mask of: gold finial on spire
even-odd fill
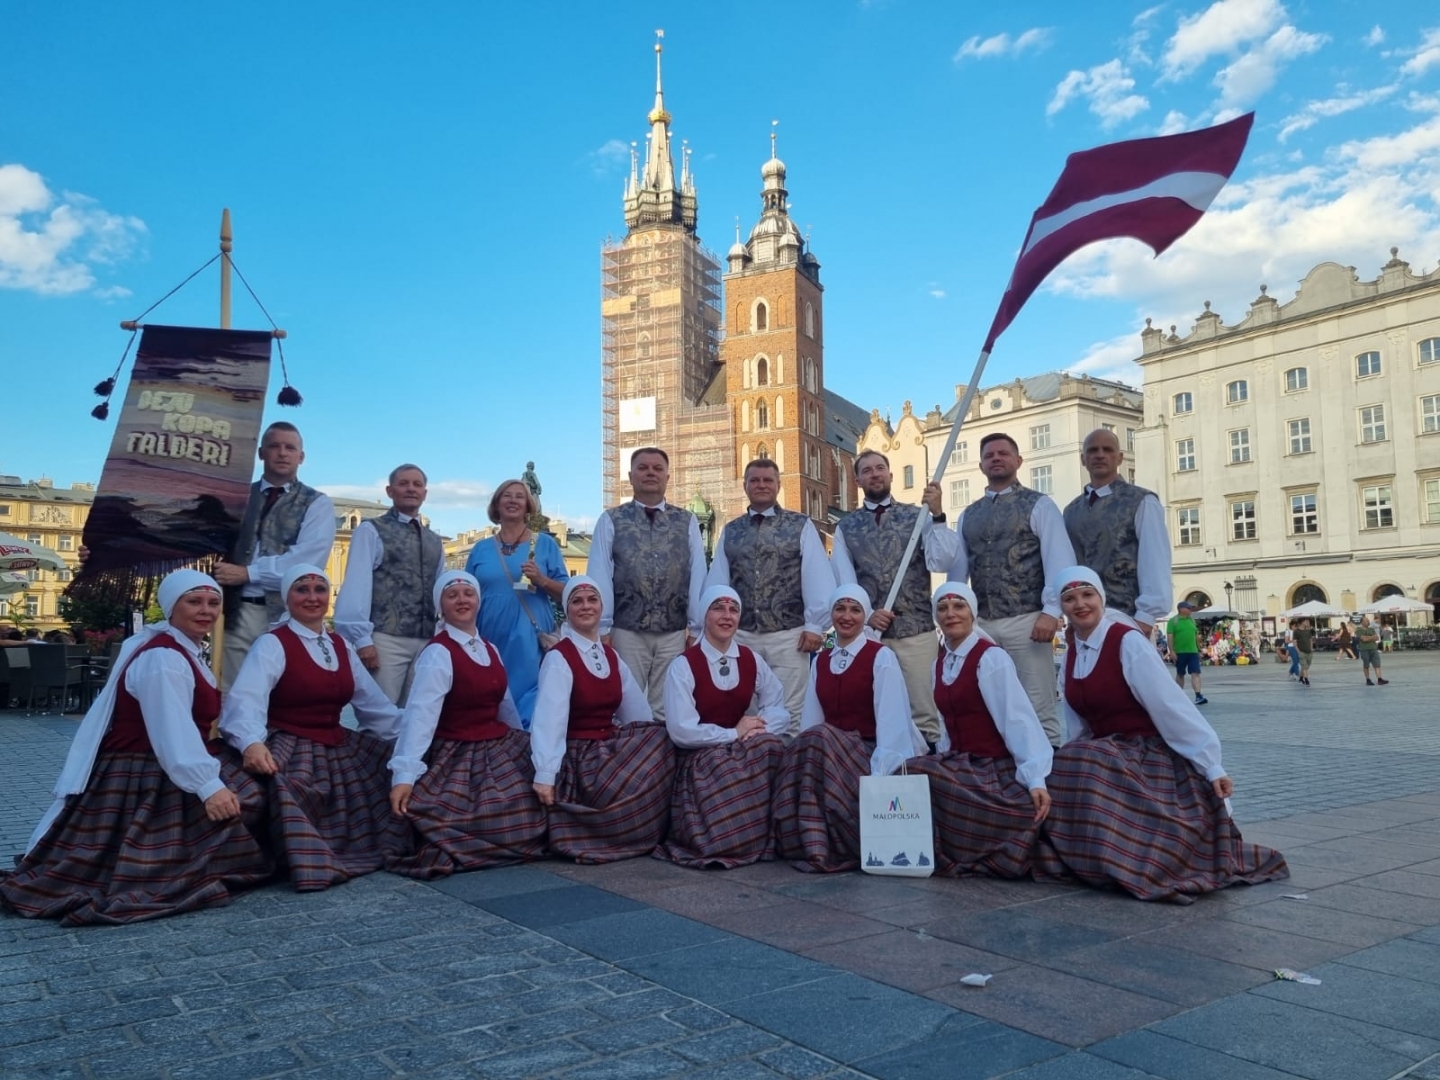
[[[661,123],[668,124],[671,118],[663,103],[661,56],[663,49],[661,42],[664,37],[664,29],[657,29],[654,48],[656,56],[656,95],[654,107],[648,115],[648,119],[651,124]]]

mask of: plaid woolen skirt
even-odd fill
[[[672,793],[668,838],[654,850],[655,857],[693,868],[731,868],[773,858],[772,793],[785,751],[782,738],[766,732],[744,741],[694,750],[681,750]]]
[[[808,872],[838,872],[859,867],[859,777],[869,774],[874,744],[853,733],[823,722],[802,732],[788,748],[775,787],[773,810],[777,857],[792,861],[797,869]]]
[[[409,853],[387,860],[386,870],[414,878],[431,879],[461,872],[543,858],[548,818],[533,789],[533,767],[528,734],[512,730],[498,738],[474,741],[436,740],[427,755],[427,770],[416,782],[409,802]]]
[[[1016,780],[1014,759],[1010,757],[981,758],[965,753],[949,753],[939,756],[921,756],[908,761],[909,773],[929,776],[935,837],[935,875],[952,877],[977,875],[1007,878],[1028,878],[1039,827],[1034,821],[1034,806],[1028,791]]]
[[[218,822],[208,820],[202,800],[174,785],[151,753],[106,753],[98,756],[85,791],[72,797],[43,838],[12,872],[0,878],[0,896],[6,906],[26,917],[59,918],[65,925],[130,923],[226,903],[234,892],[265,882],[275,869],[252,830],[264,831],[265,795],[259,783],[232,764],[222,761],[221,777],[242,802],[241,819]]]
[[[582,863],[603,863],[650,854],[666,834],[677,755],[663,724],[637,723],[620,726],[615,734],[599,740],[570,740],[556,782],[556,803],[549,808],[549,849],[554,853]]]
[[[1283,856],[1274,850],[1246,843],[1212,786],[1193,766],[1158,737],[1111,737],[1074,740],[1057,750],[1047,784],[1053,803],[1036,849],[1034,871],[1037,879],[1076,880],[1092,885],[1118,887],[1141,899],[1190,903],[1195,896],[1241,882],[1252,884],[1290,876]]]

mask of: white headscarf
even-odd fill
[[[1103,603],[1105,596],[1105,591],[1099,575],[1089,567],[1076,565],[1066,568],[1054,579],[1052,586],[1057,596],[1061,596],[1072,587],[1078,584],[1085,584],[1094,588],[1100,595]]]
[[[862,607],[865,621],[867,625],[873,613],[873,609],[867,593],[859,584],[839,585],[832,593],[828,601],[827,610],[833,611],[834,606],[842,599],[851,599],[857,601]]]
[[[280,617],[271,625],[271,630],[292,621],[289,609],[288,597],[291,587],[302,578],[308,576],[318,576],[325,580],[327,585],[332,583],[324,569],[312,564],[301,563],[292,567],[282,576],[280,592],[281,602],[284,610]]]
[[[171,629],[168,619],[180,597],[199,588],[221,592],[218,584],[208,575],[192,569],[178,569],[167,575],[157,589],[157,600],[167,620],[147,626],[125,642],[112,665],[112,672],[103,689],[87,711],[76,732],[53,790],[56,802],[41,820],[27,847],[27,851],[41,839],[61,808],[65,797],[83,791],[87,785],[98,749],[110,724],[125,669],[140,647]]]
[[[709,587],[702,594],[700,601],[700,609],[703,616],[718,599],[727,598],[733,600],[737,607],[743,607],[738,592],[729,586],[717,584]]]
[[[567,611],[570,600],[575,590],[582,586],[591,588],[601,600],[603,613],[603,594],[597,582],[591,577],[584,575],[575,575],[568,579],[562,591],[561,604],[562,611]]]
[[[441,597],[448,586],[458,581],[470,584],[475,591],[478,598],[482,596],[482,591],[478,581],[473,575],[463,570],[448,570],[438,576],[432,590],[433,603],[437,618],[443,620],[440,610]]]
[[[968,604],[977,621],[973,625],[971,633],[984,640],[994,643],[994,638],[978,625],[978,600],[972,588],[966,583],[955,581],[946,581],[936,588],[932,596],[932,616],[939,628],[938,605],[941,599],[946,596],[958,596]]]

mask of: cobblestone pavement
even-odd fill
[[[1282,665],[1205,671],[1206,712],[1221,734],[1247,838],[1281,847],[1293,867],[1291,881],[1221,892],[1188,907],[1143,904],[1093,890],[1022,883],[805,876],[777,863],[704,874],[645,859],[600,868],[551,863],[460,876],[431,886],[380,874],[304,897],[277,885],[242,896],[229,907],[129,927],[76,929],[0,916],[0,1077],[368,1077],[765,1078],[876,1077],[888,1080],[1001,1076],[1037,1080],[1440,1078],[1440,722],[1432,703],[1440,689],[1440,655],[1387,657],[1388,688],[1365,688],[1354,663],[1316,662],[1309,689],[1288,682]],[[43,806],[75,721],[0,713],[0,853],[19,850]],[[1311,972],[1321,986],[1274,981],[1278,965]],[[995,975],[984,991],[958,984],[972,970]]]

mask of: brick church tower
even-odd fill
[[[835,477],[826,443],[826,412],[823,378],[822,293],[820,265],[787,212],[786,165],[775,155],[775,135],[771,136],[771,158],[762,165],[761,216],[743,244],[738,235],[727,256],[728,270],[723,277],[725,292],[724,335],[720,350],[734,435],[737,484],[746,463],[760,456],[774,459],[781,469],[781,506],[806,513],[824,530]]]

